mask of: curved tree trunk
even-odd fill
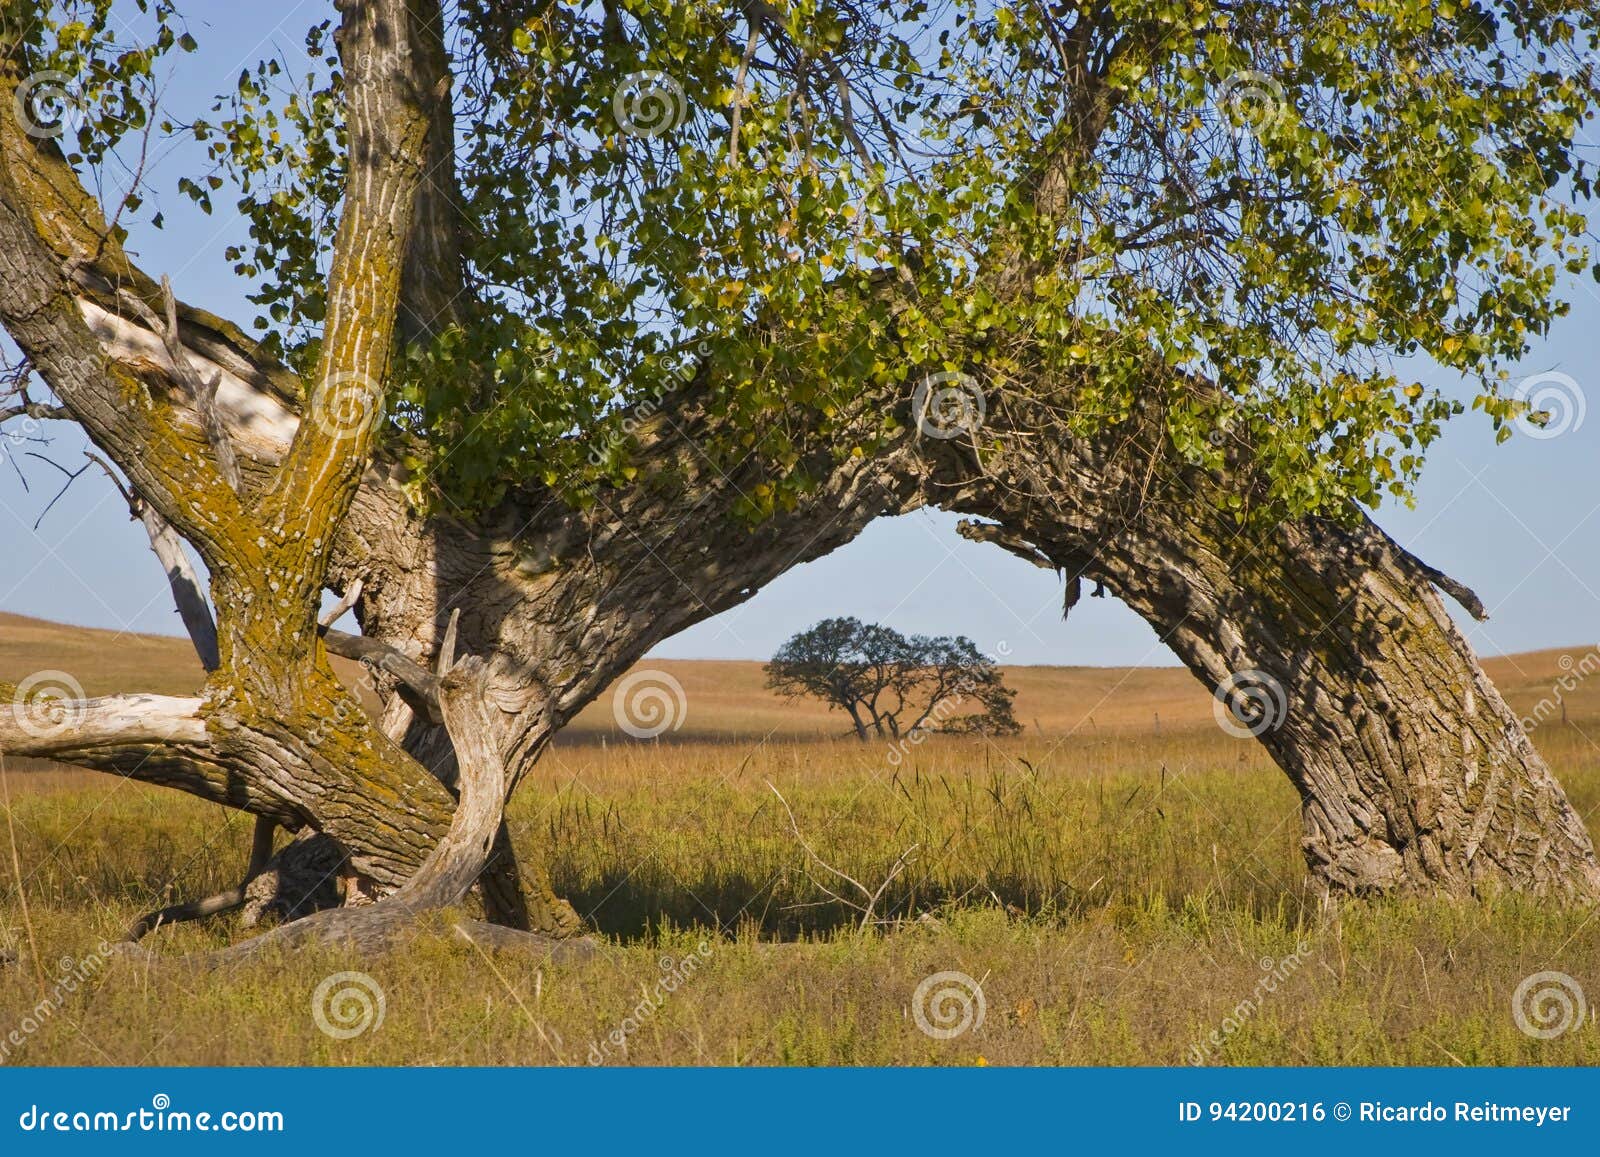
[[[340,944],[365,953],[380,950],[410,927],[419,914],[457,904],[482,876],[502,825],[507,773],[495,737],[499,733],[498,716],[516,712],[522,703],[496,699],[484,661],[474,656],[452,665],[455,633],[453,625],[447,632],[440,665],[440,705],[459,760],[459,800],[449,828],[410,878],[392,894],[367,907],[323,909],[213,955],[216,964],[313,943]],[[591,945],[558,942],[539,935],[511,935],[504,929],[484,931],[491,943],[532,947],[557,954],[585,952]],[[472,940],[474,932],[462,924],[461,931]]]
[[[1356,892],[1428,887],[1460,892],[1512,888],[1592,897],[1600,887],[1587,833],[1450,622],[1429,584],[1437,580],[1369,523],[1295,522],[1271,534],[1241,533],[1224,512],[1250,472],[1242,453],[1230,484],[1170,468],[1158,420],[1082,443],[1049,412],[994,398],[989,423],[1002,449],[918,440],[910,432],[858,460],[835,453],[853,439],[848,414],[833,416],[830,439],[787,430],[806,457],[773,464],[757,453],[724,475],[702,453],[713,427],[690,386],[637,431],[639,480],[575,511],[559,493],[531,486],[470,523],[420,518],[405,504],[397,475],[322,437],[299,437],[297,413],[319,400],[231,324],[189,307],[177,310],[193,374],[178,373],[148,315],[127,298],[160,301],[154,282],[130,263],[59,152],[0,124],[0,318],[90,436],[212,566],[224,669],[202,701],[130,696],[81,704],[75,726],[43,740],[0,723],[0,746],[132,774],[334,837],[385,892],[403,888],[451,829],[450,746],[436,720],[372,728],[337,682],[314,632],[320,589],[364,584],[356,610],[369,636],[426,663],[456,606],[464,648],[485,657],[484,695],[520,706],[483,721],[510,791],[558,729],[659,640],[741,601],[789,568],[849,541],[877,516],[935,503],[995,520],[998,540],[1069,573],[1104,581],[1150,621],[1210,688],[1253,670],[1282,686],[1286,710],[1259,734],[1303,794],[1308,862],[1330,888]],[[388,280],[403,263],[407,284],[426,287],[454,262],[446,237],[404,251],[405,197],[355,198],[350,235],[333,267],[342,285],[327,347],[379,382],[387,364],[359,334],[387,334],[395,307],[408,307],[406,326],[424,332],[440,312]],[[795,506],[752,528],[739,515],[741,496],[785,471],[820,480]],[[416,13],[390,0],[375,62],[434,74],[437,60],[388,60]],[[208,381],[237,455],[217,453],[182,380]],[[889,408],[913,431],[908,398],[858,396],[853,401],[868,446]],[[384,100],[351,124],[372,139],[400,140],[376,121]],[[435,107],[407,114],[423,145],[441,120]],[[430,80],[385,98],[402,106],[438,88]],[[385,76],[351,72],[376,101]],[[236,456],[243,486],[228,486],[223,461]],[[556,901],[535,870],[535,907]],[[424,186],[424,174],[409,170],[389,180]],[[17,78],[0,69],[6,99]],[[352,150],[376,164],[387,152]]]
[[[1005,444],[1007,429],[1026,431],[1025,452],[1003,451],[977,467],[969,455],[948,452],[939,470],[943,505],[996,521],[963,528],[970,538],[998,541],[1035,562],[1041,555],[1067,575],[1069,611],[1082,578],[1102,582],[1145,618],[1219,700],[1220,722],[1237,735],[1258,737],[1301,793],[1306,861],[1314,876],[1334,892],[1365,894],[1404,891],[1486,894],[1508,889],[1592,900],[1600,896],[1600,873],[1588,832],[1516,718],[1488,679],[1433,588],[1442,583],[1481,616],[1475,596],[1418,561],[1358,511],[1344,522],[1305,518],[1265,528],[1235,520],[1227,502],[1249,477],[1247,452],[1235,455],[1236,474],[1227,481],[1170,465],[1172,455],[1153,414],[1091,444],[1068,435],[1047,413],[1025,406],[999,415],[994,425]]]

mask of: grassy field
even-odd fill
[[[607,698],[576,721],[514,802],[510,817],[522,857],[543,862],[604,945],[592,960],[557,964],[508,953],[487,954],[454,935],[447,912],[403,948],[371,960],[308,952],[220,972],[101,958],[96,949],[145,909],[233,884],[249,843],[246,817],[179,795],[85,772],[10,766],[11,814],[25,891],[0,878],[0,1063],[835,1064],[1600,1064],[1600,1028],[1591,1021],[1548,1041],[1523,1033],[1513,1015],[1512,992],[1533,972],[1567,972],[1600,999],[1600,919],[1523,901],[1321,904],[1305,881],[1294,792],[1256,746],[1221,733],[1206,695],[1185,671],[1021,668],[1010,673],[1025,734],[1008,741],[936,739],[902,754],[842,738],[841,717],[769,696],[755,664],[648,662],[683,686],[683,727],[651,742],[621,735]],[[120,687],[190,690],[199,674],[180,642],[77,631],[0,616],[0,679],[64,668],[93,692]],[[1600,679],[1567,694],[1567,718],[1540,727],[1536,740],[1586,817],[1600,809]],[[1564,671],[1560,651],[1491,661],[1491,673],[1519,710],[1530,710]],[[225,921],[159,931],[151,942],[165,955],[219,945],[241,934]]]

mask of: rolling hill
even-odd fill
[[[1146,735],[1213,727],[1211,698],[1185,669],[1166,667],[1119,668],[1026,666],[1007,669],[1007,680],[1017,691],[1016,716],[1030,733],[1052,736],[1105,733]],[[191,693],[201,684],[202,672],[186,639],[75,627],[0,612],[0,679],[16,681],[43,669],[68,671],[91,694],[138,689],[170,694]],[[846,734],[847,720],[819,703],[781,699],[765,688],[760,662],[751,661],[645,659],[634,670],[665,672],[684,689],[682,726],[662,736],[664,742],[759,736],[819,739]],[[1530,712],[1542,698],[1549,698],[1563,675],[1577,685],[1561,694],[1572,722],[1600,717],[1600,678],[1583,678],[1585,670],[1600,675],[1600,651],[1590,645],[1490,658],[1484,665],[1518,712]],[[622,736],[615,724],[610,693],[586,708],[562,736],[568,742],[595,741],[599,736]],[[351,665],[336,661],[346,673]]]

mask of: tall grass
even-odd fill
[[[446,913],[397,951],[365,961],[317,951],[219,972],[116,960],[40,1018],[14,884],[0,889],[0,1037],[37,1018],[6,1063],[348,1063],[953,1064],[1398,1063],[1600,1063],[1600,1029],[1590,1022],[1546,1042],[1519,1031],[1510,1002],[1519,981],[1538,970],[1566,971],[1600,999],[1600,920],[1526,901],[1392,901],[1329,906],[1308,886],[1299,851],[1298,800],[1257,748],[1198,725],[1160,734],[928,742],[893,764],[885,748],[848,742],[569,743],[549,753],[508,817],[523,859],[542,862],[605,944],[595,960],[557,964],[518,954],[487,955],[454,935]],[[20,854],[46,974],[55,977],[152,906],[231,885],[248,851],[246,819],[180,795],[83,773],[42,772],[11,776]],[[383,1023],[347,1041],[318,1030],[311,997],[324,977],[354,967],[385,994]],[[913,995],[927,976],[962,972],[982,987],[984,1022],[947,1040],[917,1028]],[[1538,739],[1585,816],[1600,806],[1600,769],[1587,720],[1542,729]],[[156,945],[173,956],[242,934],[225,923],[158,931]],[[863,897],[893,875],[862,930]],[[1263,976],[1280,974],[1276,990],[1258,1000]]]

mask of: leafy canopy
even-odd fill
[[[1515,411],[1506,370],[1566,307],[1555,295],[1561,276],[1590,266],[1580,203],[1592,193],[1593,169],[1576,142],[1596,103],[1597,10],[1590,0],[1231,0],[1016,1],[800,0],[777,2],[456,0],[445,13],[456,72],[453,211],[464,288],[444,330],[417,340],[393,389],[392,419],[426,487],[468,507],[492,502],[517,482],[536,481],[575,493],[632,476],[629,411],[692,388],[720,421],[707,455],[727,466],[758,450],[781,478],[749,496],[755,517],[803,492],[801,431],[819,429],[841,455],[867,453],[899,430],[892,406],[851,406],[862,398],[907,396],[928,373],[968,373],[989,399],[1020,395],[1054,404],[1080,434],[1156,405],[1179,459],[1217,469],[1233,444],[1245,442],[1276,514],[1408,496],[1429,444],[1459,405],[1397,368],[1418,354],[1469,377],[1502,438]],[[206,117],[162,122],[208,147],[215,170],[182,183],[202,206],[230,199],[250,224],[236,267],[256,284],[260,329],[302,370],[313,364],[345,153],[337,58],[326,22],[309,30],[305,62],[261,61]],[[111,51],[110,0],[75,0],[31,40],[37,64],[91,77],[94,102],[116,104],[117,84],[150,63]],[[91,119],[73,142],[84,165],[104,164],[113,130]],[[169,48],[176,15],[162,5],[154,15]]]

